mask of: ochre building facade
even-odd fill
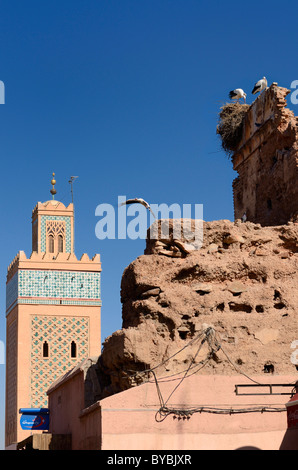
[[[29,257],[21,250],[8,268],[7,277],[6,312],[7,325],[6,338],[6,415],[5,446],[9,447],[26,438],[31,432],[21,430],[19,408],[44,408],[48,407],[47,391],[51,384],[60,376],[64,374],[78,362],[99,352],[101,343],[101,301],[100,282],[101,270],[100,255],[95,255],[91,260],[86,253],[80,259],[76,258],[74,251],[74,208],[72,203],[67,207],[62,203],[53,199],[42,203],[38,203],[32,212],[32,253]]]

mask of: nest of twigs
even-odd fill
[[[231,156],[237,148],[240,142],[242,137],[243,125],[244,117],[247,111],[250,106],[246,104],[241,104],[238,102],[233,103],[228,103],[223,106],[219,114],[219,123],[217,127],[217,134],[221,136],[222,147],[227,154],[231,157]]]

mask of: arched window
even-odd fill
[[[63,251],[63,238],[60,234],[58,237],[58,253],[62,253]]]
[[[54,253],[54,237],[50,235],[49,238],[49,253]]]
[[[49,349],[47,341],[46,340],[43,344],[43,348],[41,349],[43,349],[42,354],[44,358],[50,357],[49,356]]]
[[[75,342],[73,340],[71,343],[71,358],[76,358],[77,356],[77,347]]]

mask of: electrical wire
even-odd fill
[[[128,372],[130,377],[132,377],[143,373],[145,374],[149,372],[151,372],[164,365],[172,359],[194,343],[198,340],[205,334],[208,329],[201,332],[195,337],[188,342],[187,344],[177,351],[172,355],[155,366],[154,367],[145,369],[141,371],[131,371],[128,369],[124,372]]]
[[[148,368],[143,370],[135,371],[127,369],[124,371],[120,371],[126,373],[128,377],[132,378],[137,376],[141,374],[148,374],[164,365],[177,355],[200,339],[202,336],[206,336],[207,339],[211,333],[214,335],[216,347],[216,351],[212,351],[212,346],[211,349],[211,356],[213,356],[215,352],[221,349],[228,361],[235,369],[239,373],[247,378],[254,383],[258,385],[263,385],[250,377],[242,371],[237,367],[224,350],[221,344],[217,340],[214,328],[209,327],[206,329],[199,333],[196,337],[192,339],[182,348],[177,351],[171,356],[155,366],[151,368]],[[159,381],[168,381],[167,379],[176,375],[179,375],[184,372],[187,371],[196,366],[192,366],[193,360],[188,368],[184,370],[171,375],[172,376],[159,377]]]
[[[190,419],[191,416],[196,413],[207,413],[227,415],[254,413],[258,412],[262,413],[267,412],[285,412],[287,408],[281,408],[264,406],[243,408],[220,408],[205,406],[194,408],[171,408],[163,406],[156,412],[155,418],[157,422],[161,422],[165,420],[168,416],[172,414],[174,419],[176,418],[185,420],[186,419]]]
[[[182,348],[177,351],[172,355],[154,367],[139,371],[120,371],[127,374],[127,378],[132,378],[144,374],[148,375],[147,382],[152,382],[150,379],[150,374],[153,374],[153,381],[155,383],[160,406],[155,416],[156,422],[161,422],[170,415],[178,419],[189,419],[195,413],[231,414],[263,412],[284,412],[287,408],[277,408],[265,406],[242,408],[219,408],[206,406],[202,406],[194,408],[189,408],[183,407],[179,408],[173,407],[168,407],[167,403],[185,379],[195,374],[204,367],[213,359],[215,354],[220,350],[222,351],[228,361],[236,371],[257,385],[263,385],[250,377],[241,370],[230,358],[216,337],[216,332],[214,328],[208,327],[191,340]],[[160,377],[158,379],[155,370],[164,365],[184,350],[199,341],[201,339],[195,354],[186,369],[170,376]],[[180,380],[174,388],[166,400],[163,397],[159,384],[171,380]],[[207,343],[209,351],[204,359],[197,363],[195,361],[202,348],[205,343]],[[288,385],[294,385],[293,392],[298,388],[297,382]],[[181,372],[184,375],[175,379],[169,377],[181,376]]]
[[[187,377],[187,373],[190,369],[192,364],[205,341],[208,341],[209,352],[204,363],[210,362],[209,361],[219,349],[221,349],[230,363],[238,372],[243,373],[240,370],[223,350],[222,345],[217,341],[215,330],[211,328],[205,335],[197,352],[181,380],[171,393],[165,402],[163,398],[159,386],[157,378],[155,377],[156,386],[158,391],[158,395],[160,399],[160,407],[155,416],[156,421],[159,422],[164,421],[168,416],[172,414],[174,418],[183,419],[188,419],[195,413],[202,413],[204,412],[216,414],[229,414],[229,415],[242,413],[265,412],[285,412],[287,408],[276,408],[265,406],[246,408],[240,408],[236,409],[230,408],[219,408],[203,406],[196,408],[178,408],[168,407],[167,403],[173,394],[181,384],[183,380]],[[244,375],[255,383],[261,385],[260,383],[255,381],[245,374]]]
[[[206,359],[204,362],[206,361],[206,363],[209,362],[209,361],[214,354],[215,350],[211,344],[209,337],[212,333],[214,330],[210,328],[210,329],[205,331],[205,336],[201,342],[201,343],[195,355],[185,373],[170,395],[165,403],[167,403],[175,391],[181,384],[186,377],[190,369],[201,349],[206,340],[207,340],[210,350],[209,354],[208,354]],[[219,348],[217,344],[216,348],[216,352]]]

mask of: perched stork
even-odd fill
[[[245,211],[243,215],[241,218],[242,223],[245,223],[247,220],[247,215]]]
[[[122,203],[120,206],[132,204],[136,204],[135,203],[143,205],[143,206],[151,212],[155,219],[156,217],[151,208],[149,204],[144,199],[140,198],[132,198],[134,199],[129,199]]]
[[[257,94],[255,93],[262,92],[267,86],[267,80],[264,76],[262,79],[255,83],[254,87],[252,91],[252,94]]]
[[[236,89],[231,91],[230,91],[229,95],[230,99],[235,99],[240,100],[242,97],[244,100],[244,102],[246,102],[246,98],[247,94],[241,89]]]

